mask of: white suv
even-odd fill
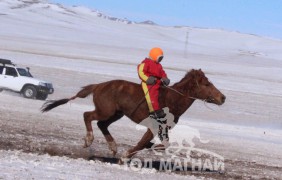
[[[4,89],[6,89],[21,93],[25,98],[38,99],[43,100],[47,99],[48,95],[53,93],[54,89],[52,83],[50,83],[34,78],[33,77],[29,71],[29,68],[25,69],[26,68],[19,68],[15,65],[9,60],[4,59],[0,59],[0,91]]]

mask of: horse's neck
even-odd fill
[[[188,84],[190,82],[184,83],[172,86],[172,88],[185,95],[183,96],[171,90],[168,90],[168,96],[170,99],[171,105],[170,109],[174,112],[174,115],[179,117],[180,116],[192,105],[195,100],[196,99],[191,98],[195,94],[191,93],[194,91],[192,89],[188,91],[185,91],[183,87],[186,86],[188,87]]]
[[[197,93],[196,92],[197,88],[193,83],[194,80],[185,79],[181,81],[181,82],[174,85],[171,87],[173,88],[185,95],[185,96],[190,97],[195,97]]]

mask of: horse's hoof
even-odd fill
[[[158,144],[154,145],[154,147],[151,147],[156,151],[163,151],[167,148],[162,144]]]
[[[127,164],[132,160],[130,158],[124,157],[123,156],[118,160],[118,164],[121,165]]]
[[[121,157],[118,161],[118,165],[124,165],[124,162]]]
[[[89,146],[85,143],[83,146],[83,148],[88,148]]]
[[[84,137],[83,139],[85,142],[83,146],[83,148],[86,148],[90,146],[87,142],[87,141]]]
[[[111,141],[113,142],[108,142],[109,148],[112,152],[113,154],[113,156],[115,156],[117,152],[117,146],[115,142],[116,141]]]
[[[126,152],[123,153],[121,157],[122,158],[128,158],[130,154],[127,150]]]
[[[113,156],[115,157],[117,153],[117,151],[112,151]]]
[[[86,136],[87,137],[83,138],[85,142],[84,146],[83,147],[85,148],[90,147],[94,139],[94,137],[90,137],[90,138]]]

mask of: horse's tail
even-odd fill
[[[68,103],[71,100],[73,100],[77,98],[84,98],[91,94],[96,89],[97,85],[98,84],[92,84],[84,87],[74,96],[70,98],[63,99],[57,100],[52,100],[45,102],[41,108],[42,113],[43,112],[47,112],[58,106]]]

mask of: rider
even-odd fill
[[[145,58],[142,62],[142,63],[138,65],[138,73],[139,77],[142,81],[142,87],[145,94],[145,97],[149,108],[150,116],[155,119],[164,118],[166,115],[159,105],[159,90],[162,83],[167,86],[170,82],[170,81],[167,77],[167,76],[160,63],[162,60],[164,56],[163,57],[163,52],[161,48],[155,47],[150,50],[149,54],[149,58]]]

